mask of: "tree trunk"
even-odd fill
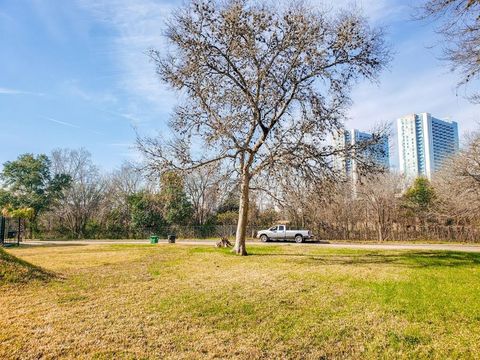
[[[383,242],[384,239],[382,215],[381,212],[383,210],[378,210],[377,217],[377,221],[378,241]]]
[[[383,242],[384,239],[383,236],[382,226],[380,222],[378,222],[377,227],[378,237],[378,241]]]
[[[244,256],[247,255],[245,240],[246,236],[246,230],[248,217],[249,203],[249,183],[250,179],[247,173],[242,176],[241,191],[239,209],[239,216],[237,225],[235,246],[233,250],[236,254]]]
[[[36,211],[30,220],[29,222],[30,238],[30,239],[34,239],[34,232],[36,231],[37,223],[37,214]]]

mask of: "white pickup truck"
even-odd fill
[[[283,224],[279,225],[276,225],[268,229],[258,231],[257,236],[262,242],[267,242],[271,240],[293,240],[298,243],[302,243],[304,240],[308,240],[313,239],[313,236],[309,230],[301,230],[287,229],[287,226]]]

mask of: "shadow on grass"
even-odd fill
[[[291,257],[301,262],[316,263],[323,265],[345,265],[392,264],[409,267],[417,267],[421,268],[432,267],[449,267],[480,266],[480,254],[476,253],[447,251],[399,251],[394,253],[375,252],[361,253],[334,253],[327,255],[303,254],[271,252],[254,252],[250,255],[257,256],[279,256],[287,258]]]
[[[52,247],[72,247],[87,246],[87,244],[69,243],[55,243],[35,244],[24,243],[26,242],[22,243],[21,242],[19,246],[13,246],[8,248],[13,249],[19,249],[17,248],[26,249]]]
[[[277,245],[286,244],[295,244],[297,243],[293,240],[270,240],[269,239],[268,244],[279,244]],[[330,244],[330,242],[326,240],[305,240],[301,243],[304,244]]]
[[[6,252],[2,249],[0,249],[0,285],[20,283],[26,283],[34,280],[47,281],[56,277],[54,273],[48,271],[38,266],[32,264]]]

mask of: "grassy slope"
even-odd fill
[[[230,255],[228,251],[208,247],[120,245],[98,246],[40,247],[8,250],[28,261],[64,275],[62,279],[43,284],[34,282],[25,286],[7,285],[0,287],[2,315],[0,319],[0,358],[74,357],[95,358],[249,358],[386,358],[473,358],[480,353],[480,254],[434,252],[326,250],[318,246],[251,246],[252,256],[241,258]]]
[[[33,280],[47,280],[51,278],[52,274],[37,266],[35,266],[6,252],[0,247],[0,285],[16,283],[26,283]]]

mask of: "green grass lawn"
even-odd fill
[[[454,252],[404,251],[363,251],[322,249],[321,245],[249,246],[250,256],[243,258],[232,255],[228,251],[206,246],[165,245],[134,245],[43,246],[9,249],[8,253],[25,261],[12,267],[13,257],[0,253],[0,358],[154,358],[159,359],[238,358],[242,359],[419,358],[478,358],[480,351],[480,254]],[[28,277],[8,275],[15,268]],[[31,272],[17,269],[28,267]]]

